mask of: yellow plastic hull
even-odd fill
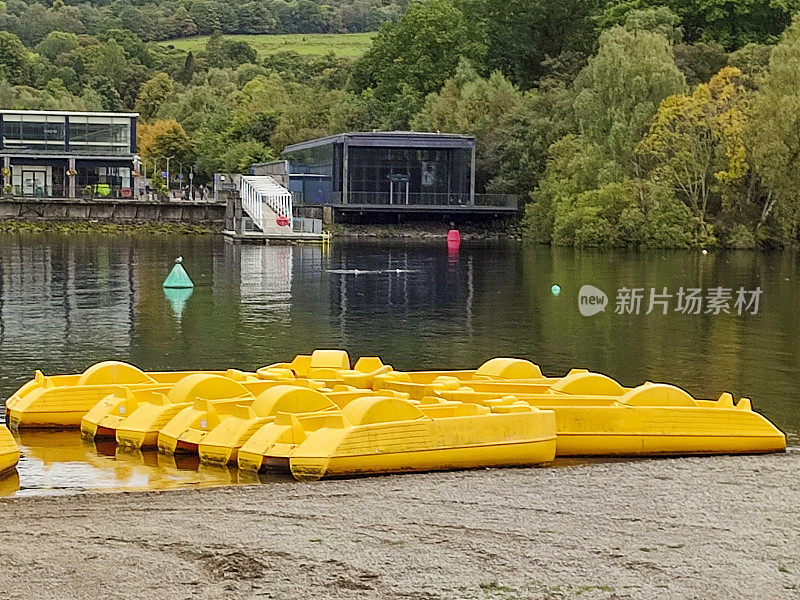
[[[198,453],[198,447],[204,440],[208,433],[218,426],[226,419],[230,417],[233,409],[237,406],[251,404],[256,398],[252,397],[213,401],[200,400],[185,408],[175,415],[158,433],[157,445],[159,452],[168,453]]]
[[[20,456],[19,448],[13,436],[7,427],[0,425],[0,475],[4,474],[17,466]]]
[[[266,418],[253,418],[249,419],[229,418],[211,431],[198,445],[198,452],[201,462],[222,465],[234,463],[238,460],[238,451],[267,420]]]
[[[732,397],[725,393],[716,401],[696,400],[683,390],[672,385],[647,383],[632,389],[619,388],[620,395],[590,395],[585,392],[597,392],[600,385],[607,392],[614,390],[610,383],[593,374],[576,373],[554,387],[558,389],[577,390],[584,393],[574,394],[552,391],[546,393],[518,394],[512,397],[500,398],[488,391],[476,391],[466,386],[456,390],[442,389],[436,393],[447,400],[490,406],[500,406],[513,400],[556,412],[557,456],[624,456],[674,454],[723,454],[780,452],[786,449],[785,435],[765,418],[752,410],[749,400],[744,399],[734,406]]]
[[[280,419],[262,429],[263,442],[273,442],[259,463],[252,446],[239,452],[239,467],[281,466],[287,464],[294,477],[300,480],[314,480],[322,478],[387,473],[492,467],[527,466],[547,463],[553,460],[556,448],[555,415],[551,412],[518,405],[498,413],[480,407],[452,404],[423,407],[395,398],[367,397],[352,401],[338,415],[306,417],[311,426],[303,427],[304,418]],[[320,419],[326,420],[320,428]]]
[[[786,449],[785,436],[760,414],[740,408],[666,407],[630,407],[620,406],[598,407],[570,407],[555,406],[546,408],[554,411],[556,416],[557,456],[624,456],[671,454],[723,454],[780,452]]]
[[[35,378],[24,385],[6,401],[6,418],[11,429],[30,428],[79,428],[83,417],[102,400],[118,391],[120,387],[133,391],[154,390],[174,385],[192,374],[212,374],[236,379],[255,378],[255,375],[236,371],[143,372],[135,367],[122,363],[108,362],[95,365],[82,374],[51,376],[47,377],[37,372]]]
[[[408,452],[377,454],[367,454],[359,456],[340,456],[331,458],[306,456],[295,454],[289,459],[289,468],[293,476],[300,481],[311,481],[326,477],[342,477],[381,474],[502,467],[519,467],[543,465],[552,461],[555,455],[556,443],[555,436],[548,439],[515,443],[497,443],[478,446],[423,450]],[[266,458],[267,462],[273,465],[277,464],[275,459]]]
[[[81,420],[82,435],[87,438],[105,437],[116,438],[119,444],[134,449],[157,445],[158,434],[178,413],[191,406],[199,398],[242,398],[252,400],[251,390],[262,391],[278,387],[280,382],[259,380],[248,378],[243,381],[236,381],[230,378],[214,374],[192,374],[170,387],[151,390],[132,390],[120,387],[117,391],[96,404]]]

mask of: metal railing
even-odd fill
[[[323,232],[323,223],[322,219],[305,218],[295,217],[293,220],[293,231],[296,232],[320,234]]]
[[[242,208],[262,231],[266,231],[272,224],[267,221],[274,215],[286,218],[291,229],[292,225],[292,196],[283,188],[274,182],[271,177],[249,176],[242,176],[240,186],[240,192],[242,203]],[[265,210],[267,206],[270,210]]]
[[[499,208],[516,210],[519,205],[519,197],[511,194],[476,194],[473,205],[468,194],[426,193],[428,192],[416,193],[396,192],[392,194],[385,192],[356,192],[350,191],[347,198],[347,205],[365,205],[396,206],[400,207],[415,206],[468,207],[472,206],[488,208]],[[331,201],[335,206],[343,205],[343,194],[335,191],[331,196]]]

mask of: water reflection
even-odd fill
[[[22,452],[22,457],[16,471],[0,479],[0,495],[36,495],[88,490],[121,491],[148,489],[162,490],[192,487],[212,487],[222,485],[285,482],[292,481],[290,477],[279,474],[251,474],[241,477],[237,469],[200,464],[198,456],[166,455],[155,452],[129,451],[118,448],[113,441],[87,442],[75,431],[23,431],[16,436]]]
[[[790,444],[800,444],[800,367],[799,270],[796,253],[719,252],[704,256],[696,252],[587,252],[511,243],[463,243],[456,254],[445,243],[337,242],[330,246],[234,246],[212,236],[119,236],[0,234],[0,397],[5,398],[40,369],[49,374],[81,371],[99,360],[122,359],[149,370],[239,367],[249,370],[321,347],[345,347],[352,356],[379,355],[398,369],[469,368],[497,355],[521,356],[539,363],[546,373],[562,374],[574,366],[602,371],[630,386],[649,380],[677,383],[699,397],[717,397],[722,390],[752,398],[755,406],[789,434]],[[720,286],[764,290],[759,315],[614,315],[615,291],[622,287],[663,288]],[[125,486],[150,478],[115,454],[79,458],[98,479],[97,487],[119,485],[116,475],[110,479],[107,463],[126,464]],[[179,254],[196,284],[190,299],[175,302],[160,287]],[[609,294],[610,309],[587,319],[577,311],[577,292],[584,283],[593,285]],[[22,488],[68,485],[69,477],[45,478],[46,463],[32,455],[20,474]],[[563,288],[559,298],[549,292],[555,282]],[[156,468],[143,460],[138,469]]]
[[[193,293],[193,288],[163,288],[164,294],[171,306],[174,316],[179,323],[186,307],[187,302]]]

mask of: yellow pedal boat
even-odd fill
[[[277,413],[310,413],[338,411],[340,407],[325,395],[315,390],[289,385],[285,385],[272,388],[264,392],[249,405],[223,403],[213,407],[220,421],[213,428],[214,420],[206,416],[205,423],[210,429],[198,444],[198,453],[202,462],[224,464],[236,461],[239,448],[267,423],[273,421]],[[194,423],[200,424],[199,419],[193,414]],[[203,410],[199,405],[196,410]],[[228,411],[229,415],[221,416]]]
[[[495,358],[484,363],[477,370],[453,371],[420,371],[408,372],[392,371],[375,375],[370,386],[376,391],[391,390],[406,393],[413,399],[419,400],[430,394],[432,387],[438,387],[483,386],[479,389],[485,389],[503,393],[513,393],[527,387],[528,391],[544,391],[562,378],[546,378],[537,365],[527,360],[512,358]]]
[[[330,390],[326,388],[321,391],[290,385],[282,385],[274,387],[264,392],[253,402],[234,405],[224,403],[214,406],[215,413],[220,416],[219,423],[207,432],[187,433],[188,436],[205,434],[197,447],[202,462],[216,464],[236,463],[239,449],[255,435],[258,441],[258,432],[267,424],[272,422],[278,413],[293,414],[316,414],[336,412],[353,400],[367,396],[376,396],[380,393],[339,384]],[[211,428],[214,419],[202,419],[202,413],[193,415],[194,423],[204,422]],[[395,393],[393,397],[408,398],[403,394]],[[200,411],[208,407],[197,406]]]
[[[311,379],[322,382],[330,387],[341,383],[358,388],[369,388],[376,376],[391,372],[393,367],[384,364],[379,357],[361,357],[351,369],[349,354],[341,350],[316,350],[310,355],[298,355],[290,363],[278,363],[261,368],[256,372],[260,377],[271,378],[282,371],[289,370],[298,378]]]
[[[8,471],[16,467],[20,457],[20,450],[13,436],[7,427],[0,425],[0,476],[4,475]]]
[[[257,470],[265,466],[287,468],[297,480],[315,480],[328,477],[419,471],[538,465],[552,461],[555,454],[555,421],[553,412],[536,409],[521,403],[493,409],[472,404],[440,401],[428,404],[395,398],[378,396],[358,398],[350,402],[337,414],[296,415],[280,412],[272,423],[262,427],[260,444],[271,443],[263,454],[251,451],[252,438],[240,449],[238,463],[241,469]]]
[[[192,404],[197,398],[216,399],[230,399],[244,394],[255,395],[268,388],[283,384],[281,380],[266,380],[249,376],[243,379],[235,375],[238,372],[228,371],[225,376],[198,373],[186,377],[173,386],[133,390],[121,386],[111,394],[96,404],[81,420],[81,435],[88,439],[116,439],[125,446],[136,448],[155,446],[159,430],[181,410]],[[299,382],[299,385],[306,385],[310,382]]]
[[[255,377],[255,375],[234,370],[224,371],[144,372],[129,364],[112,360],[92,365],[83,374],[47,376],[37,371],[33,380],[25,384],[6,401],[6,417],[10,428],[61,428],[80,427],[81,420],[99,401],[113,393],[120,385],[132,390],[156,389],[174,385],[187,376],[198,373],[209,373],[241,380]]]
[[[786,449],[785,435],[763,416],[753,411],[750,400],[745,398],[735,405],[731,394],[723,393],[717,401],[697,400],[683,390],[672,385],[649,383],[628,390],[604,375],[585,373],[572,373],[545,392],[538,394],[516,394],[510,398],[499,398],[491,392],[477,392],[467,386],[458,390],[442,389],[436,391],[437,397],[492,407],[519,401],[556,413],[557,456],[621,456],[671,454],[723,454],[780,452]]]

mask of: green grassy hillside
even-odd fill
[[[355,58],[361,55],[370,47],[371,41],[375,34],[371,33],[341,34],[296,34],[274,35],[225,35],[226,39],[247,42],[257,51],[260,57],[281,52],[294,52],[304,55],[324,55],[332,52],[339,57]],[[197,36],[186,38],[169,40],[160,43],[180,50],[198,52],[205,48],[209,36]]]

